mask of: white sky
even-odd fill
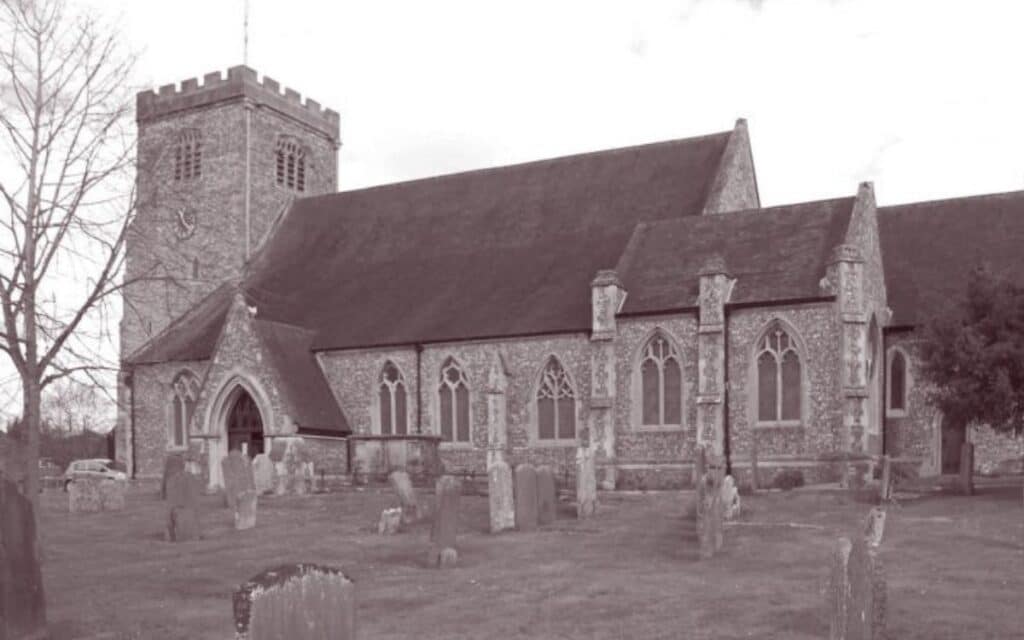
[[[540,0],[492,1],[250,0],[249,66],[340,112],[343,144],[339,159],[339,185],[344,189],[579,152],[710,133],[731,128],[737,117],[748,118],[762,202],[769,205],[854,194],[858,182],[872,179],[881,204],[1024,189],[1024,36],[1024,2],[872,0],[696,0],[615,2]],[[242,63],[243,0],[69,0],[90,5],[119,22],[129,46],[141,53],[133,83],[148,89]],[[0,415],[18,413],[16,386],[0,366]]]
[[[853,194],[859,181],[873,180],[882,204],[1024,188],[1023,2],[822,0],[817,1],[747,0],[620,2],[521,0],[515,2],[250,0],[250,66],[341,112],[343,146],[339,157],[341,189],[584,151],[708,133],[731,128],[737,116],[748,118],[763,202],[774,204]],[[243,0],[94,0],[103,11],[121,15],[124,32],[141,54],[137,82],[154,87],[241,63]]]

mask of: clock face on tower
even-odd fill
[[[186,206],[181,206],[176,210],[175,233],[178,238],[183,240],[189,238],[195,231],[197,224],[197,218],[195,210]]]

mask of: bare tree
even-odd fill
[[[95,340],[107,335],[106,304],[125,285],[121,280],[125,239],[134,208],[131,96],[127,84],[136,58],[123,52],[116,33],[91,14],[70,10],[63,0],[0,0],[0,149],[0,203],[0,346],[20,376],[23,418],[27,431],[27,494],[37,501],[41,393],[51,384],[70,375],[94,377],[99,366]]]

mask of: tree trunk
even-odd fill
[[[40,401],[41,395],[39,382],[29,375],[23,382],[23,419],[27,437],[26,464],[26,479],[25,486],[26,496],[32,503],[34,512],[38,514],[40,485],[39,471],[40,437]]]

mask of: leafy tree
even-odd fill
[[[947,417],[959,424],[981,423],[990,425],[997,430],[1019,434],[1024,430],[1024,288],[1009,278],[994,272],[988,266],[979,266],[970,272],[965,297],[949,306],[945,312],[932,319],[924,328],[922,350],[922,373],[932,386],[930,401]]]

